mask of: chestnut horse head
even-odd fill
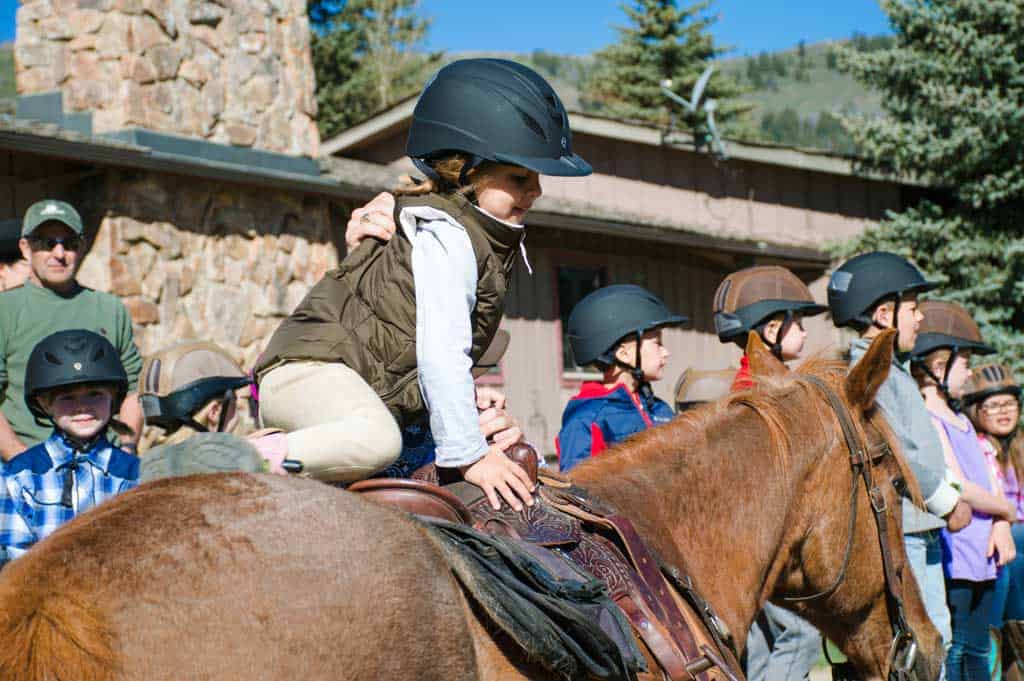
[[[873,679],[897,678],[902,667],[912,662],[917,679],[937,679],[943,653],[939,634],[929,621],[905,556],[901,526],[901,502],[906,494],[919,503],[921,496],[883,417],[874,406],[875,394],[887,377],[892,358],[892,333],[882,333],[859,363],[848,372],[843,364],[813,358],[791,373],[753,334],[747,350],[756,387],[682,416],[666,426],[641,433],[575,470],[573,478],[629,515],[665,560],[683,565],[731,629],[740,646],[757,611],[769,599],[802,615],[838,644],[861,675]],[[912,640],[917,654],[908,661]]]

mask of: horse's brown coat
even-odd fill
[[[15,681],[128,681],[295,679],[479,679],[544,678],[503,642],[494,643],[428,540],[409,518],[313,481],[228,473],[149,483],[79,517],[0,572],[0,678]],[[829,585],[839,567],[844,542],[850,472],[835,418],[807,382],[785,375],[767,379],[754,389],[641,434],[577,469],[574,478],[630,516],[657,553],[686,568],[741,642],[754,614],[768,596],[811,592]],[[797,609],[842,644],[853,660],[874,675],[883,674],[887,631],[877,540],[863,493],[852,564],[843,585],[825,601],[813,601]],[[941,652],[936,632],[927,622],[915,587],[905,588],[909,619],[922,643],[928,674]],[[888,482],[901,471],[890,462],[877,471],[892,508],[890,545],[902,561],[898,501]],[[836,368],[814,363],[808,370],[828,377],[843,392],[866,401],[872,381],[843,378]],[[884,350],[868,353],[865,377],[889,366]]]

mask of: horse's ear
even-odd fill
[[[789,372],[787,367],[777,358],[771,352],[765,344],[758,333],[751,331],[748,335],[746,351],[752,376],[761,377],[768,377],[781,376]]]
[[[865,354],[849,372],[846,381],[846,389],[847,395],[853,405],[865,410],[873,405],[878,390],[888,377],[893,357],[895,337],[898,332],[894,329],[886,329],[875,338]]]

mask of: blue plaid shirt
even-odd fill
[[[89,451],[77,453],[57,430],[46,441],[28,449],[0,467],[0,560],[3,564],[21,555],[30,547],[79,514],[138,484],[139,470],[138,458],[112,446],[105,437],[100,438]]]

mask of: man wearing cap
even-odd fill
[[[45,440],[49,433],[48,429],[36,423],[24,400],[25,369],[29,354],[41,339],[55,332],[70,329],[87,329],[105,336],[118,350],[129,379],[129,393],[120,410],[119,419],[135,431],[135,435],[122,439],[122,447],[134,448],[142,425],[142,416],[136,393],[138,377],[142,361],[133,339],[131,319],[123,303],[111,294],[82,287],[75,278],[85,249],[82,220],[75,208],[62,201],[46,199],[29,206],[22,222],[19,249],[31,268],[26,284],[0,296],[0,455],[6,461],[28,447]]]

